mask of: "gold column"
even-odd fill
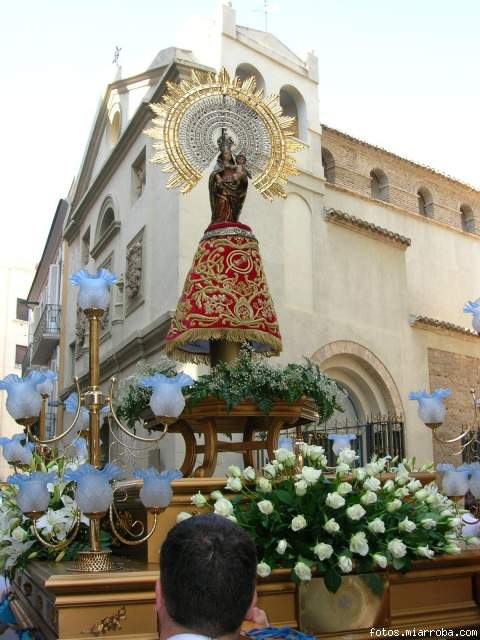
[[[89,411],[89,453],[90,463],[97,468],[101,466],[100,443],[100,416],[99,412],[103,405],[103,397],[99,389],[100,370],[99,351],[100,320],[104,313],[103,309],[93,309],[84,310],[89,320],[89,388],[85,396],[86,401]]]
[[[42,403],[39,422],[39,427],[38,438],[42,441],[46,439],[46,418],[48,398],[49,398],[48,394],[41,394],[42,399]]]

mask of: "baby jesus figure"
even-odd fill
[[[251,178],[251,174],[246,167],[246,156],[241,153],[234,159],[228,150],[223,157],[220,156],[217,163],[218,168],[212,172],[210,179],[210,193],[212,209],[212,222],[238,221],[248,187],[248,178]],[[214,181],[212,185],[212,178]]]

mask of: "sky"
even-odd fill
[[[18,0],[14,2],[0,1],[0,146],[1,206],[0,263],[20,261],[34,265],[39,260],[59,198],[65,197],[79,168],[92,123],[102,92],[116,74],[112,60],[116,45],[120,46],[123,78],[146,69],[159,50],[172,45],[187,47],[192,24],[200,30],[214,11],[218,0]],[[319,105],[321,122],[420,163],[426,164],[480,188],[479,150],[480,146],[480,37],[480,2],[475,0],[275,0],[268,11],[268,29],[303,59],[309,50],[314,50],[319,60]],[[257,29],[264,29],[264,0],[232,0],[237,13],[237,23]]]

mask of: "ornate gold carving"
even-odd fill
[[[298,173],[292,153],[302,150],[303,144],[294,138],[295,118],[282,115],[282,109],[277,93],[264,99],[262,90],[256,90],[255,78],[251,77],[244,81],[237,77],[232,77],[223,66],[218,73],[202,76],[193,71],[190,80],[183,80],[178,84],[169,82],[162,103],[150,105],[156,116],[153,121],[153,126],[145,132],[155,140],[153,146],[156,151],[151,161],[160,164],[164,172],[173,173],[167,184],[167,188],[180,188],[182,193],[188,192],[196,185],[218,151],[216,140],[224,127],[232,139],[235,152],[240,151],[247,155],[249,168],[253,176],[253,184],[267,200],[286,196],[284,188],[289,177]]]
[[[108,616],[104,618],[98,623],[92,626],[89,632],[97,636],[101,634],[104,635],[111,631],[116,631],[122,629],[122,623],[126,620],[127,616],[126,608],[122,605],[114,615]]]

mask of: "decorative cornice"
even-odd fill
[[[410,317],[409,322],[412,327],[427,330],[432,330],[464,337],[477,339],[480,338],[480,334],[473,330],[453,323],[432,318],[427,316],[417,315],[411,314]]]
[[[405,249],[411,245],[411,239],[362,219],[330,207],[330,209],[325,209],[325,217],[327,221],[344,226],[353,230],[399,246]]]

